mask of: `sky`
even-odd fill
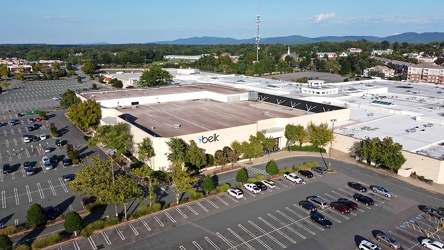
[[[226,37],[238,39],[247,39],[255,37],[257,32],[256,17],[260,13],[260,34],[262,38],[298,35],[310,37],[331,36],[346,36],[350,35],[383,37],[406,32],[444,32],[444,0],[328,0],[254,0],[130,0],[125,1],[113,0],[42,0],[10,0],[2,2],[2,13],[0,17],[0,44],[21,44],[30,43],[67,44],[108,43],[113,44],[169,41],[184,38],[208,36],[215,37]]]

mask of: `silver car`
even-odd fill
[[[373,186],[370,187],[373,192],[378,193],[387,197],[392,197],[393,195],[394,194],[385,188],[380,186],[371,185]]]
[[[380,242],[385,244],[394,249],[399,249],[401,246],[399,242],[391,236],[387,234],[381,232],[377,234],[376,234],[375,238]]]

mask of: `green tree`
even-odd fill
[[[76,96],[75,92],[69,89],[62,95],[60,102],[60,107],[63,109],[68,109],[70,106],[75,105],[81,103],[81,99],[80,98]]]
[[[144,185],[147,189],[149,197],[150,206],[156,202],[155,189],[156,185],[160,182],[156,179],[154,175],[155,171],[152,170],[148,165],[144,164],[143,165],[137,168],[132,169],[131,172],[134,175],[140,177],[144,179]]]
[[[73,164],[78,164],[80,159],[80,155],[78,150],[74,148],[72,144],[68,144],[66,145],[67,151],[67,157],[73,161]]]
[[[101,118],[101,110],[100,103],[98,103],[93,99],[89,99],[78,104],[70,106],[69,111],[67,115],[73,124],[84,130],[94,126],[98,125]]]
[[[243,154],[242,147],[241,143],[240,143],[236,140],[232,142],[230,146],[231,146],[231,148],[238,154],[236,155],[240,155]]]
[[[47,116],[48,112],[46,111],[40,111],[39,114],[39,118],[40,116],[41,120],[47,120]]]
[[[5,81],[0,81],[0,85],[4,87],[5,89],[9,88],[9,87],[11,83],[9,81],[3,80]]]
[[[83,72],[87,75],[92,74],[94,73],[96,69],[96,65],[92,62],[90,61],[88,61],[84,63],[82,68],[81,68]]]
[[[111,196],[110,192],[113,186],[113,168],[114,162],[110,159],[105,160],[101,160],[97,154],[96,156],[88,158],[88,163],[83,163],[81,169],[77,171],[76,176],[76,181],[68,182],[67,185],[72,189],[73,193],[77,194],[81,196],[96,196],[98,200],[102,202],[107,204],[111,204]]]
[[[295,145],[293,144],[296,142],[297,138],[296,126],[293,124],[287,124],[285,127],[284,135],[287,140],[287,146]]]
[[[69,233],[74,233],[76,237],[77,236],[77,232],[83,229],[84,225],[83,219],[82,218],[78,213],[74,211],[71,211],[66,215],[64,225],[65,231],[67,231]]]
[[[141,142],[137,144],[138,152],[138,156],[141,161],[144,162],[151,159],[154,155],[154,148],[153,148],[151,139],[147,137],[145,137]]]
[[[223,151],[219,150],[218,149],[215,153],[215,161],[216,165],[223,167],[222,168],[222,170],[227,163],[228,163],[228,159],[226,155],[225,155]]]
[[[8,236],[4,234],[0,234],[0,249],[5,250],[12,250],[13,243],[9,237]]]
[[[127,203],[134,200],[139,199],[143,195],[143,191],[138,184],[136,180],[126,175],[119,174],[121,175],[117,175],[114,183],[112,187],[110,201],[114,204],[120,205],[124,204],[124,216],[125,220],[128,218],[127,213]]]
[[[272,160],[268,162],[266,166],[266,171],[268,174],[273,176],[274,175],[278,174],[279,172],[278,166],[274,160]]]
[[[118,157],[123,153],[125,153],[131,149],[133,142],[133,138],[131,134],[129,124],[125,123],[119,123],[115,125],[103,125],[98,127],[95,132],[94,136],[88,141],[88,145],[91,146],[95,145],[99,143],[103,144],[109,149],[115,150],[115,156]]]
[[[324,147],[327,143],[333,140],[333,133],[328,127],[327,123],[322,123],[318,126],[317,127],[314,123],[310,122],[308,128],[310,139],[311,144],[316,147],[316,148],[320,146]]]
[[[0,77],[5,78],[9,77],[8,76],[8,72],[7,67],[6,65],[0,65]]]
[[[27,213],[26,218],[28,225],[32,226],[36,226],[45,224],[46,223],[48,219],[46,214],[45,213],[43,208],[40,204],[34,203],[28,209]]]
[[[180,161],[173,161],[171,172],[169,173],[171,178],[171,183],[172,183],[171,187],[175,194],[176,204],[180,204],[180,197],[186,192],[190,192],[194,190],[193,187],[193,183],[194,183],[200,178],[194,177],[193,177],[191,172],[185,170],[179,162]]]
[[[187,143],[182,139],[173,137],[174,138],[171,138],[166,142],[170,152],[168,155],[168,160],[172,162],[174,166],[175,165],[179,165],[182,166],[184,163],[186,159],[186,154],[188,147]]]
[[[206,176],[202,182],[202,188],[206,193],[207,194],[214,190],[215,188],[215,184],[213,180],[210,176]]]
[[[245,168],[241,168],[238,172],[236,176],[236,181],[242,183],[242,184],[248,181],[249,175],[248,177],[248,172]]]
[[[140,87],[156,87],[170,84],[173,80],[173,76],[167,71],[163,70],[161,67],[157,66],[153,66],[148,70],[143,72],[138,83],[139,88]]]
[[[194,140],[190,140],[189,147],[188,145],[188,149],[186,152],[186,159],[185,166],[193,170],[198,170],[205,166],[206,164],[206,158],[205,153],[204,153],[202,148],[199,148]]]
[[[114,78],[110,80],[109,83],[110,85],[111,83],[112,87],[117,88],[122,88],[123,86],[123,85],[122,81],[117,79],[118,78]]]
[[[237,153],[233,150],[229,151],[227,154],[227,158],[228,162],[230,162],[232,166],[237,162],[239,157]]]

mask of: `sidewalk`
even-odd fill
[[[358,164],[356,160],[347,154],[333,149],[331,155],[331,159],[355,165],[356,167],[363,168],[379,173],[379,174],[392,177],[415,186],[435,193],[444,194],[444,185],[434,183],[430,185],[422,181],[408,177],[403,177],[391,171],[386,171],[388,170],[374,168],[363,164]],[[270,159],[276,160],[291,157],[304,156],[308,156],[324,158],[328,159],[329,155],[327,153],[323,154],[312,152],[279,151],[281,152],[274,153],[269,156],[268,155],[258,158],[252,159],[250,163],[247,165],[252,166],[261,164],[265,164],[270,161]],[[205,174],[209,174],[211,175],[220,168],[215,168],[213,169],[209,169],[203,172]],[[239,165],[245,165],[246,162],[236,164]],[[237,171],[238,168],[226,171]]]

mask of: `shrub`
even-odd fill
[[[41,205],[36,203],[33,203],[29,208],[26,215],[27,223],[32,226],[41,225],[45,224],[47,221],[47,217]]]
[[[150,206],[145,205],[140,208],[134,213],[130,215],[131,220],[132,219],[135,219],[149,214],[152,213],[160,211],[162,209],[161,204],[157,203],[154,203]]]
[[[0,235],[0,249],[12,249],[13,242],[11,240],[7,235],[1,234]]]
[[[297,172],[297,171],[306,169],[308,168],[304,165],[294,165],[293,168],[293,172]]]
[[[105,228],[105,221],[101,220],[100,220],[93,222],[87,225],[82,231],[82,232],[86,238],[92,235],[94,231],[99,230]]]
[[[86,206],[85,209],[86,211],[90,213],[93,212],[98,209],[102,206],[103,206],[105,205],[99,202],[94,202],[96,203],[91,203]]]
[[[236,181],[242,183],[244,183],[248,181],[248,173],[246,169],[244,168],[246,167],[242,168],[238,171],[238,172],[236,176]]]
[[[54,233],[46,237],[36,239],[31,245],[32,249],[41,249],[55,244],[65,239],[65,237],[58,233]]]
[[[25,227],[19,226],[21,227],[12,226],[8,226],[8,227],[0,229],[0,234],[9,235],[11,235],[21,231],[25,229]]]
[[[319,165],[318,162],[314,161],[309,161],[311,162],[304,162],[304,164],[302,164],[308,168],[306,169],[310,168],[315,167]]]
[[[266,176],[262,174],[258,174],[256,177],[258,181],[265,180],[266,178]]]
[[[31,248],[27,245],[20,245],[16,247],[15,246],[14,250],[30,250]]]
[[[109,217],[105,219],[105,227],[109,227],[115,225],[117,225],[120,221],[118,217],[116,216],[111,216],[113,217]]]
[[[216,187],[216,191],[217,193],[226,192],[230,187],[230,185],[226,183],[226,184],[219,185]]]
[[[326,153],[326,150],[323,148],[316,148],[316,147],[311,145],[307,146],[303,146],[293,145],[289,147],[291,151],[295,151],[312,152],[317,152]]]
[[[192,191],[188,194],[190,194],[190,200],[192,200],[192,201],[201,199],[204,195],[202,192],[198,192],[193,190],[194,191]]]
[[[268,162],[266,166],[266,172],[271,175],[275,175],[279,173],[279,171],[278,166],[274,160],[272,160]]]
[[[206,176],[201,185],[203,190],[208,194],[209,193],[215,189],[215,185],[213,180],[214,179],[209,176]]]
[[[74,211],[72,211],[67,214],[64,224],[65,230],[70,233],[75,233],[83,228],[83,220],[81,216],[76,212]]]
[[[286,172],[293,172],[293,169],[290,167],[286,167],[288,168],[282,169],[279,170],[279,174],[282,175]]]
[[[247,182],[252,183],[256,182],[259,180],[257,178],[253,177],[249,177],[247,181]]]

